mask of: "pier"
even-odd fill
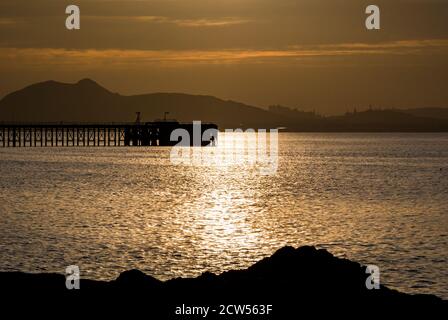
[[[80,123],[0,123],[0,147],[86,147],[91,146],[95,147],[146,146],[175,146],[179,141],[171,141],[171,133],[177,129],[183,129],[189,132],[190,136],[193,137],[193,123],[181,123],[174,121],[156,121],[158,122],[135,123],[98,123],[94,124]],[[208,123],[201,123],[201,146],[209,145],[216,138],[218,125]],[[190,145],[193,145],[193,139],[190,139]]]

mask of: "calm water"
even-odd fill
[[[83,277],[111,280],[124,270],[136,268],[162,279],[180,276],[195,276],[206,270],[214,272],[246,267],[285,245],[300,246],[310,244],[329,249],[332,253],[367,264],[377,264],[381,269],[382,283],[407,292],[430,292],[448,299],[448,134],[280,134],[278,172],[274,175],[261,175],[256,166],[223,162],[210,166],[176,166],[170,163],[169,148],[48,148],[0,149],[0,270],[42,271],[63,273],[67,265],[78,264]]]

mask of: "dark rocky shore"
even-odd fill
[[[432,295],[408,295],[382,286],[378,289],[368,290],[365,283],[367,278],[366,267],[348,260],[335,257],[325,250],[318,250],[313,247],[302,247],[297,249],[286,247],[279,250],[270,257],[262,260],[245,270],[231,271],[218,275],[205,273],[196,278],[182,279],[174,279],[163,282],[136,270],[124,272],[116,280],[108,282],[81,279],[80,290],[67,290],[65,286],[65,276],[56,274],[0,273],[0,280],[5,306],[18,301],[23,305],[33,306],[43,310],[54,311],[57,306],[68,306],[70,311],[104,314],[124,314],[145,312],[147,319],[202,319],[204,315],[176,315],[177,308],[182,307],[187,313],[190,306],[211,306],[206,319],[297,319],[304,313],[356,315],[360,317],[384,313],[411,314],[416,312],[448,314],[448,302]],[[220,305],[272,305],[272,310],[269,315],[246,316],[220,315]]]

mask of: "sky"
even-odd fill
[[[54,80],[65,82],[76,82],[83,78],[91,78],[112,91],[127,95],[156,92],[177,92],[212,95],[261,107],[277,104],[328,114],[342,113],[355,107],[359,110],[370,106],[386,108],[448,107],[448,0],[165,0],[84,0],[76,1],[54,0],[0,0],[0,97],[35,82]],[[81,29],[69,31],[65,26],[65,7],[71,4],[79,5],[81,13]],[[370,4],[376,4],[381,10],[381,30],[367,30],[365,26],[365,9]]]

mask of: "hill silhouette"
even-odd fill
[[[199,120],[217,123],[221,126],[242,126],[246,127],[255,126],[281,125],[283,119],[262,109],[231,101],[226,101],[210,96],[191,95],[175,93],[159,93],[129,96],[125,96],[109,91],[90,79],[85,79],[73,84],[69,84],[51,81],[35,84],[5,96],[0,102],[0,121],[48,122],[126,122],[135,120],[135,112],[141,112],[146,122],[163,117],[164,112],[170,112],[170,116],[180,121],[188,121]]]
[[[427,117],[439,119],[448,119],[448,108],[416,108],[412,109],[405,109],[403,112],[419,117]]]
[[[34,84],[7,95],[0,102],[0,121],[5,122],[131,122],[135,120],[135,112],[142,112],[143,121],[151,121],[163,117],[165,112],[169,112],[169,117],[184,122],[199,120],[218,124],[221,129],[230,128],[264,128],[268,129],[281,127],[291,131],[345,131],[349,132],[358,131],[448,131],[448,109],[373,110],[351,113],[341,116],[324,117],[311,112],[307,112],[280,106],[271,106],[268,110],[229,100],[224,100],[211,96],[176,93],[156,93],[128,96],[112,92],[90,79],[84,79],[72,84],[50,81]]]

